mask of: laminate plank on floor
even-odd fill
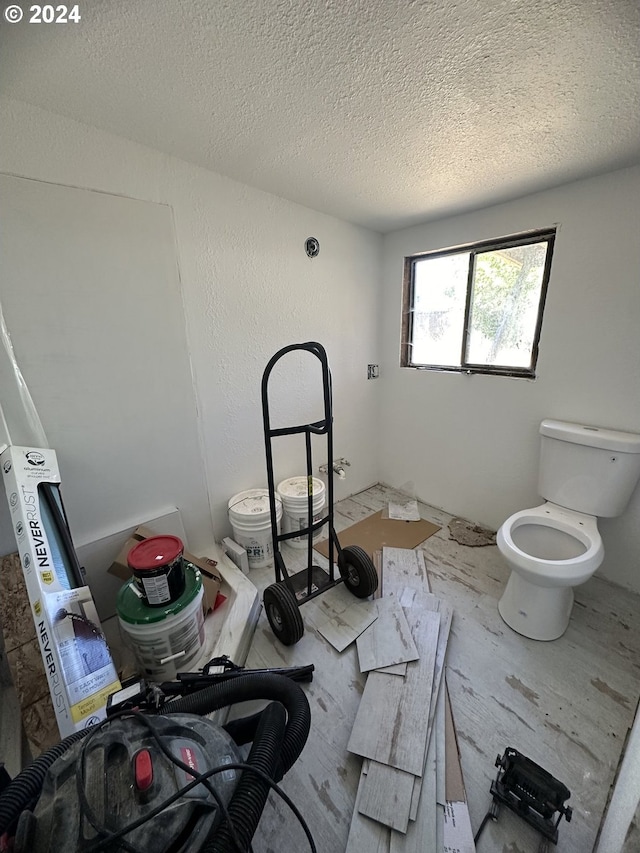
[[[357,808],[363,814],[386,826],[403,833],[407,832],[412,794],[415,776],[392,767],[370,760],[366,775],[360,781],[360,796]]]
[[[390,829],[378,822],[360,813],[361,785],[367,774],[363,768],[361,772],[360,779],[346,845],[345,853],[389,853],[390,847]]]
[[[438,761],[436,750],[436,739],[432,738],[429,744],[415,818],[409,822],[405,835],[393,830],[390,836],[390,853],[425,853],[443,848],[436,848],[437,840],[436,772],[436,765]]]
[[[440,611],[440,628],[434,668],[433,691],[429,711],[427,727],[427,747],[432,736],[438,701],[444,685],[444,670],[450,632],[453,616],[453,612],[449,607],[441,606]],[[410,814],[411,820],[415,820],[420,796],[421,779],[417,778],[415,783]]]
[[[429,588],[426,570],[420,565],[415,550],[385,546],[382,550],[382,562],[387,596],[403,587],[412,587],[427,592]]]
[[[396,676],[373,671],[369,674],[348,744],[350,751],[384,764],[388,764],[418,776],[422,774],[426,744],[426,733],[421,723],[431,700],[436,650],[441,616],[435,612],[412,606],[407,614],[415,641],[421,656],[419,660],[408,664],[402,690],[398,689]]]
[[[378,613],[375,602],[365,602],[356,604],[333,616],[318,626],[317,631],[340,653],[357,639],[366,629],[378,620]]]
[[[398,664],[377,668],[377,671],[381,672],[400,676],[405,678],[406,674],[407,664],[405,663]]]
[[[419,656],[408,622],[400,604],[394,598],[384,597],[376,601],[378,618],[357,637],[356,643],[361,673],[365,672],[417,660]]]

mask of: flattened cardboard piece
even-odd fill
[[[214,608],[222,580],[221,576],[217,570],[215,561],[204,558],[196,557],[185,549],[184,558],[200,569],[204,588],[203,609],[205,613]],[[132,547],[147,538],[158,535],[143,525],[139,525],[118,554],[115,560],[108,569],[108,573],[125,582],[131,578],[132,574],[127,562],[127,556]]]
[[[372,557],[374,552],[381,549],[385,546],[413,549],[442,528],[423,519],[419,521],[403,521],[384,518],[382,510],[343,530],[338,536],[342,548],[351,545],[359,545]],[[314,546],[316,551],[328,558],[328,538]]]
[[[447,688],[445,698],[445,754],[446,758],[445,771],[445,780],[446,800],[455,802],[466,801],[466,795],[460,762],[459,751],[448,691]]]

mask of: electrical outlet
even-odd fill
[[[374,379],[379,377],[379,365],[375,364],[368,364],[367,371],[367,379]]]

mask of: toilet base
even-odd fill
[[[574,597],[572,587],[540,587],[525,580],[513,569],[504,592],[498,604],[498,610],[504,622],[516,632],[528,638],[543,641],[552,641],[562,636],[567,629],[573,605]]]

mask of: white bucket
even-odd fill
[[[232,526],[234,540],[246,550],[250,569],[266,567],[272,564],[274,558],[273,549],[269,495],[268,490],[264,489],[253,489],[239,493],[231,498],[228,503],[228,513],[230,522]],[[276,500],[276,517],[278,533],[283,511],[281,502]]]
[[[204,590],[199,570],[187,566],[185,573],[186,587],[182,597],[164,607],[149,607],[138,592],[133,579],[123,586],[118,596],[117,608],[119,628],[124,641],[133,651],[140,667],[147,676],[159,681],[174,679],[178,671],[187,671],[190,665],[200,654],[205,640],[203,605]]]
[[[277,492],[283,506],[283,533],[290,533],[309,527],[308,514],[308,480],[306,476],[288,478],[277,485]],[[313,524],[322,519],[326,496],[326,490],[324,482],[316,478],[312,478],[313,490],[312,508],[313,512]],[[301,549],[307,548],[307,535],[285,540],[287,544],[294,548]],[[323,535],[324,526],[313,533],[313,542],[319,541]]]

